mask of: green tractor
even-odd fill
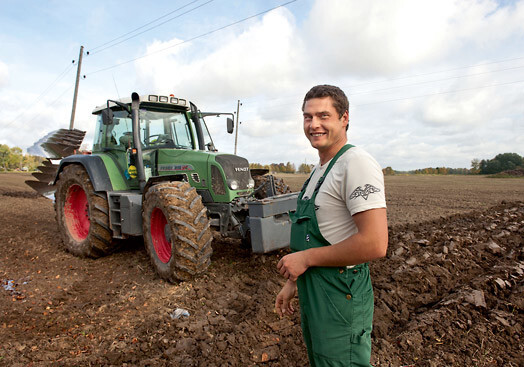
[[[295,209],[297,195],[290,192],[286,185],[262,171],[250,171],[248,160],[235,155],[220,153],[216,150],[204,120],[206,116],[223,114],[202,112],[192,103],[172,95],[140,95],[133,93],[131,98],[107,101],[105,105],[95,108],[93,112],[97,119],[95,136],[91,154],[75,154],[86,132],[61,129],[35,144],[45,151],[47,159],[34,175],[39,181],[27,181],[28,185],[44,195],[54,192],[56,218],[62,239],[67,250],[77,256],[94,258],[110,254],[128,238],[142,236],[153,266],[160,277],[171,282],[190,279],[206,271],[211,262],[213,232],[250,244],[254,252],[263,253],[288,246],[290,226],[288,212]],[[227,129],[230,134],[233,130],[233,120],[227,117]]]

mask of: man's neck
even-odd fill
[[[338,152],[347,142],[347,138],[345,138],[335,145],[324,151],[319,150],[318,152],[320,160],[320,165],[322,166],[333,158]]]

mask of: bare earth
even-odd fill
[[[301,336],[299,316],[279,319],[273,310],[274,299],[284,281],[276,271],[276,263],[288,250],[262,255],[253,255],[234,241],[216,238],[211,267],[206,275],[191,282],[170,285],[155,276],[141,241],[128,242],[122,250],[110,256],[95,260],[77,258],[64,251],[59,239],[52,202],[33,193],[24,183],[29,174],[0,174],[0,366],[307,366],[307,359]],[[494,179],[464,176],[387,176],[386,181],[390,240],[387,257],[371,264],[376,303],[374,323],[372,363],[376,366],[524,366],[524,179]],[[296,191],[304,180],[304,176],[284,176],[285,181]],[[174,312],[179,307],[190,314],[176,319]]]

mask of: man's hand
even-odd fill
[[[287,314],[291,316],[294,312],[294,308],[292,303],[292,299],[296,296],[296,283],[292,281],[288,280],[282,289],[277,296],[275,303],[275,309],[279,316],[282,317]]]
[[[297,278],[307,270],[308,266],[306,251],[299,251],[287,255],[282,258],[277,265],[277,268],[281,275],[290,280],[296,282]]]

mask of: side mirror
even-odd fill
[[[229,118],[227,118],[227,132],[230,134],[232,134],[234,130],[234,124],[233,119]]]
[[[102,110],[102,120],[104,125],[111,125],[113,122],[113,111],[109,108],[105,108],[107,109]]]

